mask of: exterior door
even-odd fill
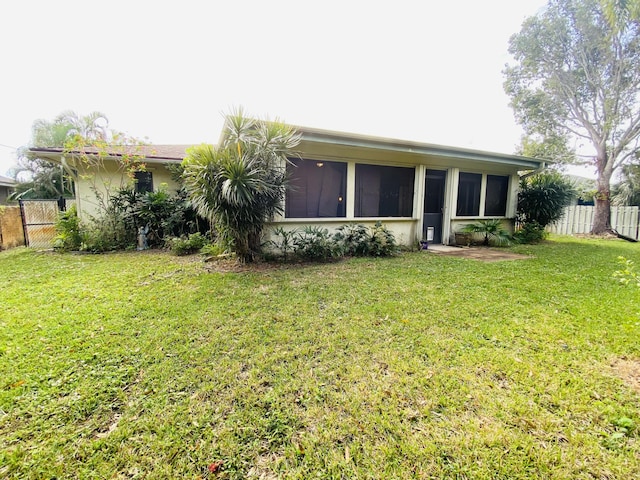
[[[446,171],[427,169],[426,173],[425,188],[423,226],[423,239],[428,241],[429,229],[433,228],[433,239],[428,243],[438,244],[442,243],[442,234],[443,212],[445,193],[446,175]]]

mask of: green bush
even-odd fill
[[[393,233],[379,221],[378,221],[371,230],[368,242],[368,248],[367,255],[372,256],[389,256],[397,254],[399,250]]]
[[[276,238],[267,243],[283,253],[282,254],[283,260],[286,262],[288,258],[288,254],[295,249],[295,240],[298,233],[297,229],[288,230],[281,227],[273,229],[273,236]],[[264,251],[262,256],[265,256]]]
[[[130,234],[130,244],[136,244],[138,227],[148,227],[147,241],[150,247],[161,247],[165,242],[166,238],[185,236],[200,231],[207,231],[209,227],[208,222],[199,218],[187,199],[186,190],[180,189],[174,196],[168,192],[165,187],[161,188],[154,192],[139,193],[130,188],[121,189],[111,199],[109,208],[121,215],[125,224],[125,228]]]
[[[72,205],[68,210],[59,214],[55,224],[56,236],[54,240],[54,249],[61,251],[67,251],[80,250],[83,244],[83,235],[81,231],[80,219],[77,214],[77,210],[75,205]]]
[[[333,239],[326,228],[311,226],[307,226],[303,231],[298,233],[294,241],[294,250],[296,254],[305,259],[310,260],[327,260],[331,258],[339,257],[342,253],[338,245]]]
[[[527,223],[522,224],[515,232],[513,236],[514,241],[518,243],[525,244],[533,244],[538,243],[545,239],[547,235],[546,229],[536,222],[532,221]]]
[[[190,234],[209,230],[209,225],[207,221],[198,217],[188,200],[184,189],[180,189],[176,194],[171,194],[162,186],[157,192],[138,193],[132,188],[123,188],[111,196],[106,208],[99,217],[93,219],[90,225],[86,228],[85,249],[94,252],[101,252],[136,248],[139,227],[147,228],[147,242],[150,247],[162,247],[169,237],[185,237]]]
[[[341,250],[345,255],[360,256],[365,256],[369,254],[371,237],[366,226],[362,224],[346,224],[337,228],[337,230],[333,237],[335,242],[339,245]]]
[[[201,233],[197,232],[186,236],[170,238],[167,243],[169,250],[174,254],[179,256],[192,254],[198,252],[209,243],[208,239]]]
[[[200,253],[208,257],[215,257],[226,253],[226,249],[222,246],[216,243],[209,243],[200,248]]]
[[[561,218],[565,207],[569,205],[577,193],[572,183],[558,172],[550,171],[522,178],[520,182],[520,190],[518,196],[518,218],[521,223],[537,222],[543,228]]]
[[[501,219],[491,219],[487,220],[481,220],[471,224],[465,225],[461,232],[470,234],[482,237],[482,242],[484,246],[488,246],[492,243],[499,245],[508,245],[511,241],[511,236],[509,232],[503,228]]]

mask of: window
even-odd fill
[[[285,218],[315,218],[346,217],[346,186],[347,164],[342,162],[334,162],[317,160],[293,159],[287,166],[287,174],[289,178],[289,185],[286,192],[285,203]]]
[[[482,175],[479,174],[460,172],[459,177],[458,193],[456,215],[459,216],[479,216],[480,202],[480,196],[482,179]]]
[[[358,164],[355,170],[356,175],[355,180],[356,195],[355,200],[355,217],[412,217],[413,203],[415,168],[381,166]]]
[[[135,192],[140,193],[153,192],[153,178],[151,172],[143,171],[134,171],[135,187]]]
[[[485,204],[485,216],[505,216],[508,192],[509,176],[487,175],[486,195]]]

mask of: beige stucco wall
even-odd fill
[[[110,195],[127,186],[132,184],[132,180],[125,173],[114,161],[105,161],[105,165],[96,171],[91,171],[84,169],[78,171],[76,186],[76,195],[78,214],[82,219],[87,220],[99,216],[108,202]],[[175,191],[179,186],[172,180],[170,172],[161,164],[147,164],[145,171],[152,172],[154,192],[164,184],[169,191]]]
[[[373,227],[378,220],[393,232],[398,244],[409,246],[415,242],[417,221],[414,219],[397,219],[393,218],[377,219],[370,219],[356,218],[351,220],[343,219],[294,219],[289,219],[285,221],[275,222],[267,224],[264,232],[266,241],[273,239],[273,228],[281,227],[288,231],[294,230],[303,231],[305,227],[309,226],[325,228],[332,234],[335,233],[337,228],[346,224],[362,224],[368,227]]]

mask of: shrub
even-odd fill
[[[545,229],[541,225],[534,221],[522,224],[516,231],[513,236],[514,241],[518,243],[525,244],[531,244],[538,243],[545,239],[547,235]]]
[[[371,238],[368,230],[366,226],[362,224],[346,224],[337,228],[333,238],[340,247],[340,249],[345,255],[362,256],[368,255],[370,247],[370,242]]]
[[[569,205],[577,193],[572,183],[558,172],[544,172],[528,177],[522,178],[520,182],[520,191],[518,195],[518,219],[523,223],[537,222],[543,228],[561,218],[565,207]]]
[[[308,260],[325,260],[340,256],[342,252],[337,244],[333,239],[326,228],[311,226],[307,226],[303,231],[298,233],[294,241],[294,251],[301,257]]]
[[[398,247],[393,233],[388,228],[378,221],[371,230],[368,245],[368,250],[367,254],[370,256],[390,256],[396,254],[398,251]]]
[[[192,254],[198,252],[209,243],[208,239],[200,233],[196,232],[187,236],[177,237],[170,238],[167,244],[170,251],[174,254],[179,256]]]
[[[134,248],[135,246],[137,232],[132,231],[126,227],[126,222],[122,214],[111,208],[101,216],[92,220],[85,230],[83,250],[96,253]]]
[[[80,226],[80,221],[77,212],[76,206],[72,205],[68,210],[59,214],[55,224],[56,236],[54,242],[54,249],[61,251],[65,251],[80,250],[83,243],[83,237]]]
[[[214,257],[225,254],[226,252],[225,248],[220,245],[216,243],[209,243],[200,248],[200,253],[208,257]]]
[[[483,240],[483,245],[487,246],[491,243],[498,245],[508,245],[511,241],[510,233],[502,227],[502,221],[499,219],[493,219],[489,220],[482,220],[465,226],[462,230],[462,232],[471,234],[481,236]]]
[[[287,262],[288,254],[295,249],[295,240],[298,233],[298,229],[287,230],[282,227],[278,227],[273,230],[273,234],[276,239],[269,242],[268,243],[275,248],[282,252],[283,260]]]
[[[205,220],[199,219],[195,211],[189,204],[185,190],[181,189],[174,195],[170,194],[164,186],[154,192],[137,193],[131,188],[120,189],[111,199],[109,209],[121,214],[127,230],[132,232],[131,242],[135,244],[138,227],[148,227],[147,241],[150,247],[159,247],[165,243],[165,237],[178,237],[204,230],[208,230],[208,224]]]

